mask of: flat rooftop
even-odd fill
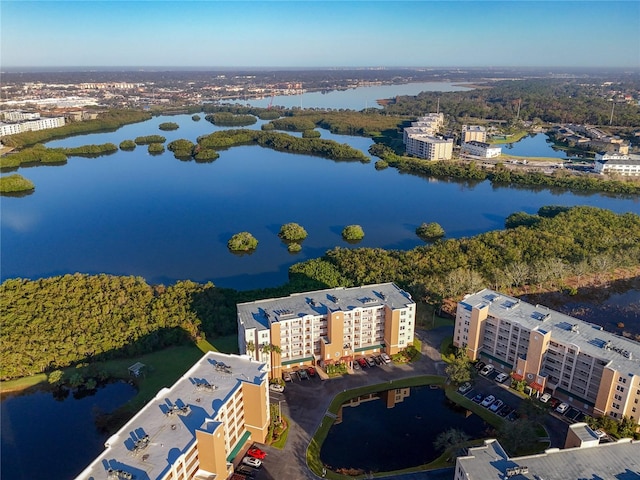
[[[467,296],[459,304],[470,311],[472,307],[489,306],[489,314],[494,317],[519,324],[529,330],[536,330],[544,333],[551,332],[552,340],[565,345],[576,345],[580,351],[597,358],[607,361],[608,366],[622,373],[640,375],[640,344],[624,337],[603,330],[601,326],[586,322],[550,309],[546,306],[529,304],[513,297],[502,294],[489,289],[485,289],[477,293]]]
[[[209,426],[215,422],[218,410],[244,382],[259,384],[266,379],[267,372],[264,364],[253,360],[246,356],[231,355],[214,352],[208,352],[171,387],[163,389],[149,402],[124,426],[105,443],[105,451],[99,456],[76,478],[80,480],[107,480],[109,468],[132,474],[136,480],[153,480],[163,477],[169,469],[171,464],[194,443],[196,430],[210,431]]]
[[[541,454],[510,459],[496,440],[487,440],[484,446],[469,449],[469,456],[457,458],[468,474],[466,480],[484,480],[512,478],[516,480],[524,479],[539,480],[597,479],[606,480],[635,479],[640,477],[640,442],[624,440],[614,443],[606,443],[591,447],[564,449],[551,449]]]
[[[268,299],[238,304],[237,307],[238,317],[246,329],[255,328],[259,330],[269,329],[272,323],[311,315],[312,316],[326,315],[330,311],[348,311],[358,308],[370,308],[385,305],[392,309],[405,308],[409,305],[415,303],[409,294],[392,283],[379,284],[348,288],[341,287],[323,290],[293,294],[287,297]]]

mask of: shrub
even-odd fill
[[[147,136],[141,136],[137,137],[134,141],[137,145],[142,145],[156,143],[164,143],[166,140],[166,138],[162,136],[158,135],[151,135]]]
[[[0,178],[0,193],[11,193],[24,192],[32,190],[35,188],[34,184],[29,180],[25,178],[18,174],[11,174],[13,175],[4,176]]]
[[[430,223],[423,223],[416,229],[416,233],[421,239],[426,240],[431,240],[439,238],[444,236],[445,232],[443,228],[436,222]]]
[[[119,148],[122,150],[134,150],[136,147],[136,143],[132,140],[124,140],[119,144]]]
[[[290,243],[287,247],[288,251],[291,253],[295,253],[300,252],[302,248],[300,244],[293,242],[295,243]]]
[[[282,226],[278,234],[279,237],[284,240],[294,242],[298,242],[305,239],[308,235],[306,231],[303,227],[296,223],[287,223]]]
[[[319,138],[321,137],[321,133],[319,131],[315,130],[304,130],[302,134],[302,138]]]
[[[257,248],[258,242],[256,238],[248,232],[239,232],[231,237],[226,246],[232,251],[248,251],[253,250]]]
[[[197,115],[193,115],[192,118],[193,121],[200,121],[201,119],[201,117],[200,116],[196,114]]]
[[[176,130],[180,127],[177,123],[173,122],[164,122],[159,125],[159,129],[165,131],[169,131]]]
[[[343,229],[342,233],[342,237],[346,240],[352,240],[350,241],[361,240],[365,235],[363,230],[360,225],[348,225]]]
[[[163,153],[165,149],[164,145],[161,143],[150,143],[148,147],[148,152],[151,154],[156,154]]]
[[[377,170],[382,170],[388,168],[389,164],[385,161],[383,160],[376,161],[375,168]]]

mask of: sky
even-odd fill
[[[39,1],[1,0],[0,5],[0,67],[57,67],[108,66],[131,67],[169,66],[178,67],[466,67],[511,66],[588,67],[640,67],[640,1],[572,1],[552,0],[522,1],[458,0],[366,1],[277,1],[260,0],[248,1],[143,1],[115,0]]]

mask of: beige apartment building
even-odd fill
[[[406,143],[406,154],[428,160],[448,160],[452,158],[453,148],[453,139],[447,139],[440,137],[436,137],[424,134],[409,134]]]
[[[465,297],[457,306],[453,343],[456,347],[465,348],[470,359],[475,360],[481,358],[498,369],[510,373],[515,380],[525,380],[531,388],[540,392],[547,391],[581,410],[597,416],[608,415],[617,419],[628,417],[640,424],[640,344],[626,338],[604,331],[601,327],[563,314],[540,305],[533,305],[512,297],[486,289]]]
[[[350,367],[356,358],[383,351],[391,356],[413,343],[416,306],[409,294],[392,283],[348,288],[338,288],[293,294],[287,297],[260,300],[237,305],[239,351],[267,364],[272,378],[280,378],[283,372],[313,365],[322,367],[329,364],[344,363]]]
[[[163,389],[124,426],[105,443],[105,450],[78,476],[76,480],[109,479],[149,479],[153,480],[226,479],[233,473],[234,458],[252,442],[265,442],[270,421],[268,385],[268,373],[265,365],[248,357],[209,352],[188,371],[171,387]]]
[[[486,143],[487,135],[486,129],[484,127],[476,125],[462,125],[461,134],[461,143],[476,142]]]

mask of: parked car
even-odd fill
[[[481,402],[481,406],[486,407],[490,406],[496,399],[495,398],[493,395],[489,395]]]
[[[274,392],[279,393],[283,393],[285,389],[286,388],[282,385],[277,383],[273,383],[269,385],[269,389]]]
[[[308,380],[309,378],[309,376],[306,370],[305,369],[302,369],[298,370],[298,372],[299,375],[302,380]]]
[[[247,454],[248,456],[256,458],[262,460],[266,457],[267,453],[259,448],[255,446],[253,446],[248,449]]]
[[[477,393],[472,399],[473,402],[476,403],[481,403],[484,397],[482,393]]]
[[[363,368],[367,367],[368,363],[365,359],[366,358],[361,357],[357,359],[357,361],[360,365]]]
[[[359,370],[361,369],[360,364],[356,361],[354,361],[352,365],[352,368],[355,370]]]
[[[513,410],[510,406],[505,404],[502,408],[498,413],[499,416],[502,417],[506,417],[510,414],[511,414]]]
[[[474,368],[478,371],[479,371],[486,366],[485,362],[479,361],[474,366]]]
[[[481,375],[486,376],[493,372],[494,371],[494,367],[491,365],[485,365],[480,372]]]
[[[376,364],[372,357],[368,357],[366,360],[368,366],[370,367],[374,367]]]
[[[551,398],[551,394],[549,393],[544,393],[540,398],[539,400],[543,403],[547,403]]]
[[[379,354],[378,356],[374,356],[373,358],[376,364],[377,365],[381,365],[383,363],[382,358]]]
[[[556,411],[561,414],[567,411],[569,407],[569,405],[568,404],[563,402],[564,403],[562,403],[556,407]]]
[[[469,382],[466,382],[459,386],[458,391],[459,393],[464,394],[471,390],[472,386]]]
[[[495,412],[497,412],[504,404],[504,402],[502,400],[498,399],[489,407],[490,411]]]
[[[291,382],[292,380],[291,374],[288,372],[283,372],[282,377],[285,382]]]
[[[314,377],[316,375],[316,371],[314,367],[309,367],[308,369],[307,367],[307,373],[310,375],[308,376]]]
[[[392,360],[388,354],[383,352],[383,353],[380,355],[384,363],[387,364],[391,363]]]
[[[602,431],[604,430],[597,429],[599,430],[595,430],[594,434],[595,433],[599,439],[603,438],[607,436],[606,432]]]
[[[256,471],[255,470],[244,465],[240,465],[236,468],[235,472],[249,478],[254,478],[255,476]]]
[[[550,406],[555,409],[561,402],[557,399],[553,398],[551,398],[549,402]]]
[[[254,468],[260,468],[262,465],[262,461],[256,458],[255,458],[249,456],[245,456],[242,460],[242,464],[247,465]]]
[[[495,381],[499,383],[502,383],[509,378],[509,375],[505,373],[501,373],[496,376]]]

